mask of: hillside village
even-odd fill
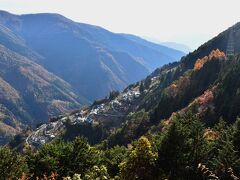
[[[53,118],[46,124],[41,125],[26,138],[26,144],[34,147],[38,147],[48,142],[50,142],[60,135],[63,132],[66,121],[73,125],[84,123],[91,124],[97,124],[101,121],[119,121],[132,109],[135,102],[137,101],[141,94],[139,91],[139,87],[138,86],[127,90],[111,100],[108,99],[101,103],[101,101],[93,103],[93,105],[88,107],[84,107],[76,112],[63,115]]]

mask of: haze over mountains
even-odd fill
[[[184,53],[152,43],[144,44],[129,39],[120,34],[115,34],[99,27],[74,22],[60,15],[54,14],[38,14],[17,16],[2,12],[1,15],[1,23],[15,34],[23,39],[27,47],[39,54],[43,58],[37,59],[37,62],[51,72],[59,76],[71,84],[77,93],[91,100],[105,96],[111,90],[119,90],[124,88],[128,84],[144,78],[148,74],[156,68],[171,61],[178,60]],[[94,91],[97,86],[99,91]],[[95,84],[97,78],[98,84]],[[152,48],[153,44],[156,48]]]
[[[57,121],[51,122],[42,126],[28,136],[28,144],[35,146],[39,146],[47,142],[51,142],[63,132],[65,133],[63,137],[70,140],[77,136],[86,136],[91,143],[99,143],[104,140],[104,146],[109,147],[117,145],[126,145],[137,139],[142,135],[156,133],[163,131],[170,126],[174,118],[190,113],[197,116],[200,120],[206,124],[206,127],[215,125],[221,116],[228,123],[233,123],[240,114],[239,104],[240,96],[239,90],[240,88],[240,59],[239,55],[240,49],[240,22],[207,42],[191,53],[177,62],[168,64],[162,67],[157,69],[143,80],[130,85],[121,93],[104,100],[95,103],[72,114],[60,117]],[[226,56],[229,39],[234,28],[234,48],[236,56]],[[45,132],[52,132],[47,134]]]
[[[192,49],[186,45],[178,43],[172,42],[163,42],[159,43],[170,48],[176,49],[186,53],[192,52]]]
[[[143,38],[151,42],[165,46],[181,51],[187,54],[188,53],[193,51],[193,49],[186,45],[181,43],[168,41],[169,42],[166,42],[159,40],[155,38],[147,37],[145,37]]]
[[[4,11],[0,11],[0,56],[1,126],[2,137],[14,134],[26,125],[34,126],[40,122],[44,122],[50,116],[78,108],[85,104],[108,95],[111,90],[121,90],[129,84],[137,81],[143,78],[156,68],[162,65],[179,59],[185,53],[167,47],[152,43],[135,36],[112,33],[100,27],[74,22],[58,14],[42,14],[14,15]]]

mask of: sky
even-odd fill
[[[169,41],[183,43],[193,49],[197,48],[200,45],[234,24],[240,20],[240,13],[239,9],[240,5],[240,0],[0,0],[0,9],[8,11],[17,14],[40,13],[46,12],[49,13],[59,13],[75,21],[101,26],[111,31],[119,33],[129,33],[161,41]]]

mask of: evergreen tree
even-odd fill
[[[58,141],[54,143],[44,145],[36,154],[33,154],[28,157],[28,163],[30,167],[30,172],[34,174],[35,177],[43,177],[43,175],[49,176],[53,173],[58,173],[59,177],[70,176],[70,177],[77,173],[83,175],[90,169],[95,165],[98,165],[100,160],[99,152],[94,148],[87,143],[86,139],[77,137],[72,143],[66,143],[62,141]]]
[[[34,153],[30,154],[27,158],[27,162],[29,166],[30,172],[30,173],[34,175],[34,177],[43,177],[44,175],[49,176],[53,173],[57,172],[60,176],[63,175],[68,175],[70,160],[68,157],[71,152],[72,152],[72,148],[71,143],[66,143],[62,141],[58,141],[56,142],[44,145],[38,152],[34,154]]]
[[[219,137],[218,138],[215,142],[213,148],[213,154],[212,152],[213,157],[211,157],[210,162],[211,168],[215,170],[216,171],[218,176],[222,179],[232,179],[232,177],[230,177],[236,173],[239,177],[240,173],[240,157],[239,157],[237,152],[235,149],[233,142],[233,128],[231,127],[227,127],[219,126],[218,124],[218,130]],[[219,127],[223,127],[221,128],[219,128]]]
[[[235,148],[235,150],[236,150],[239,157],[240,157],[240,118],[238,118],[234,125],[234,129],[233,140],[233,144]]]
[[[144,92],[144,83],[142,81],[140,84],[139,91],[140,93]]]
[[[151,78],[149,77],[147,77],[144,82],[144,87],[145,89],[149,89],[149,88],[151,84]]]
[[[69,169],[72,175],[75,173],[80,173],[78,174],[84,175],[85,173],[86,172],[95,165],[99,165],[100,159],[100,153],[96,149],[92,147],[87,143],[86,139],[77,137],[79,138],[77,138],[75,139],[72,144],[73,147],[72,152],[69,156],[69,158],[71,162],[69,165]]]
[[[196,170],[199,163],[204,160],[206,156],[207,150],[206,142],[203,136],[204,134],[204,127],[201,123],[198,118],[189,114],[181,116],[177,115],[173,122],[168,131],[164,136],[158,151],[158,168],[162,169],[167,176],[171,179],[182,178],[182,179],[191,178],[197,178]]]
[[[19,155],[15,152],[6,147],[0,147],[0,179],[4,180],[11,179],[20,179],[23,173],[27,173],[27,167],[24,158]]]
[[[103,155],[103,159],[102,163],[106,166],[111,177],[113,177],[117,175],[119,175],[120,170],[119,165],[127,156],[128,152],[127,153],[127,148],[126,148],[122,146],[118,146],[118,145],[114,147],[105,151],[104,151]]]

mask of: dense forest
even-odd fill
[[[237,179],[240,175],[240,118],[233,125],[227,125],[225,121],[221,119],[211,128],[206,128],[197,116],[189,113],[182,115],[176,115],[169,127],[153,135],[149,134],[141,137],[137,140],[126,146],[116,146],[109,148],[104,148],[103,144],[99,144],[95,146],[90,146],[86,139],[82,137],[78,137],[71,142],[67,142],[60,139],[52,143],[44,145],[37,151],[33,153],[27,150],[21,155],[14,151],[6,147],[0,147],[0,175],[1,179],[55,179],[102,179],[143,179],[141,180],[151,179]]]
[[[142,180],[167,179],[192,179],[197,180],[214,179],[235,180],[240,178],[240,121],[238,117],[239,87],[240,60],[239,56],[233,57],[226,57],[224,53],[218,50],[214,50],[207,56],[197,59],[193,68],[179,75],[163,87],[156,106],[155,99],[149,98],[160,89],[143,94],[136,111],[129,113],[120,126],[108,129],[110,125],[105,122],[97,125],[85,124],[72,125],[68,120],[65,125],[66,129],[63,134],[50,143],[34,149],[26,143],[18,143],[24,141],[23,135],[16,136],[8,146],[0,148],[0,179],[75,179],[116,179],[131,180],[138,179]],[[147,79],[132,86],[140,86],[143,92],[152,87],[152,82]],[[120,93],[112,93],[110,99],[118,97]],[[174,74],[179,73],[173,64],[166,66],[175,68]],[[167,73],[160,73],[163,79]],[[145,104],[147,99],[153,100]]]

